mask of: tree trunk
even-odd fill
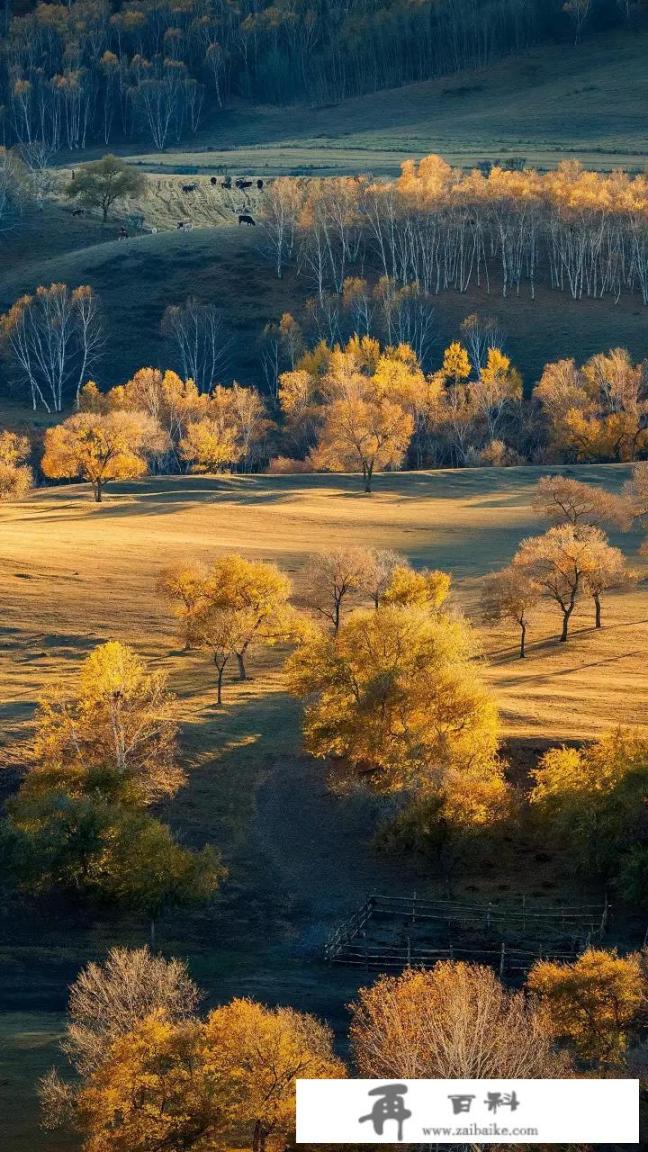
[[[100,480],[93,482],[93,486],[94,496],[95,502],[100,503],[102,502],[102,483]]]
[[[524,659],[526,656],[526,624],[521,622],[520,653],[520,659]]]
[[[570,617],[573,609],[571,607],[566,610],[563,610],[563,615],[562,630],[560,638],[560,642],[563,643],[567,642],[568,636],[568,630]]]
[[[239,678],[240,681],[244,681],[247,679],[247,675],[245,663],[245,653],[243,652],[241,653],[236,653],[236,657],[238,666]]]
[[[149,928],[149,945],[151,952],[155,952],[156,946],[156,926],[155,919],[151,917]]]
[[[217,665],[217,704],[220,706],[222,703],[222,687],[223,679],[225,668],[225,663],[221,666]]]
[[[595,605],[595,626],[598,630],[602,627],[601,616],[601,603],[599,594],[595,593],[593,597]]]

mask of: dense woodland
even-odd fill
[[[426,0],[421,4],[353,0],[349,3],[265,2],[246,0],[234,7],[223,0],[142,0],[110,4],[102,0],[76,0],[69,4],[38,3],[6,0],[5,9],[6,35],[0,60],[1,129],[7,144],[19,143],[39,156],[142,138],[158,150],[198,132],[206,109],[211,115],[233,97],[280,103],[300,99],[323,102],[484,65],[505,54],[548,39],[577,40],[587,31],[643,22],[646,7],[642,0],[446,0]]]

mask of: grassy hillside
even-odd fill
[[[3,644],[0,653],[0,681],[3,721],[0,782],[6,794],[16,787],[37,697],[48,684],[72,684],[81,659],[96,643],[115,637],[133,644],[154,667],[165,668],[183,706],[182,751],[190,782],[173,803],[170,817],[187,844],[214,843],[223,849],[231,874],[213,909],[166,918],[159,932],[163,949],[187,956],[211,1003],[239,993],[304,1007],[327,1016],[342,1030],[345,1004],[364,975],[325,967],[319,958],[327,931],[371,890],[437,892],[439,880],[426,866],[377,854],[371,843],[377,815],[371,803],[333,799],[326,791],[320,768],[300,753],[299,706],[286,694],[279,653],[273,650],[254,662],[249,683],[227,685],[224,708],[216,711],[212,668],[207,658],[180,650],[164,605],[153,594],[155,576],[162,565],[175,560],[208,559],[227,549],[278,562],[300,586],[300,574],[309,551],[344,542],[398,548],[415,563],[447,568],[455,578],[455,603],[469,612],[475,608],[481,575],[510,559],[521,537],[540,528],[529,504],[536,469],[513,469],[379,476],[374,497],[362,496],[357,477],[165,478],[119,487],[98,507],[80,485],[42,491],[20,504],[2,507]],[[642,586],[630,594],[610,597],[605,605],[605,628],[595,634],[587,606],[580,608],[568,647],[556,644],[557,616],[543,609],[531,631],[528,661],[516,660],[515,636],[499,630],[483,632],[485,673],[501,708],[504,739],[519,760],[548,741],[588,739],[618,723],[645,723],[648,710],[645,652],[648,641],[648,594]],[[38,1137],[33,1082],[54,1055],[64,989],[86,958],[102,954],[114,940],[144,941],[143,923],[71,924],[54,912],[37,926],[27,913],[0,921],[0,984],[6,1016],[1,1016],[0,1110],[7,1148],[14,1152],[59,1149],[58,1140]],[[510,867],[502,860],[496,879],[485,870],[469,882],[470,895],[501,897],[514,890],[550,897],[557,884],[534,856],[523,855]],[[580,468],[582,478],[618,488],[627,468]],[[632,561],[637,563],[638,536],[623,538]]]
[[[408,156],[439,152],[455,164],[470,165],[479,160],[524,156],[530,166],[551,167],[566,157],[576,156],[587,166],[604,169],[621,166],[642,170],[648,158],[646,119],[648,108],[648,73],[645,65],[648,46],[648,33],[621,33],[593,38],[576,47],[545,45],[504,60],[486,70],[463,73],[389,91],[380,92],[325,107],[251,108],[243,106],[222,112],[199,135],[196,146],[138,157],[156,168],[178,165],[215,166],[258,174],[355,172],[394,173]]]
[[[262,383],[259,341],[265,323],[278,320],[285,310],[301,316],[305,301],[315,291],[308,278],[290,269],[282,281],[278,281],[261,249],[261,230],[222,226],[185,233],[170,231],[117,241],[115,224],[104,228],[94,219],[77,220],[54,204],[5,241],[5,260],[0,266],[0,309],[4,310],[22,293],[53,281],[63,281],[73,286],[88,282],[102,296],[108,339],[107,351],[95,375],[102,386],[120,383],[144,364],[169,365],[168,353],[159,331],[164,308],[191,295],[219,305],[233,340],[226,381],[234,377],[245,383]],[[531,388],[548,360],[574,355],[580,360],[612,346],[627,346],[638,360],[646,354],[646,310],[636,297],[623,296],[617,305],[611,299],[574,301],[563,294],[540,288],[533,302],[523,288],[520,298],[503,299],[494,288],[491,294],[473,286],[467,294],[444,293],[435,300],[437,331],[434,352],[439,361],[448,342],[458,336],[461,322],[471,311],[496,318],[505,335],[507,348]]]

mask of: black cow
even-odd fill
[[[229,190],[232,186],[232,182],[231,177],[227,177],[223,180],[223,184],[222,187]]]
[[[259,190],[263,190],[264,183],[263,179],[257,179],[256,183]]]
[[[256,223],[251,215],[247,214],[238,214],[238,221],[239,225],[244,224],[251,226],[256,226]]]
[[[75,208],[72,212],[72,216],[75,217],[80,217],[85,215],[85,210],[82,208]]]
[[[217,177],[213,175],[210,179],[210,183],[212,187],[217,185]]]
[[[182,185],[182,189],[183,193],[190,193],[196,190],[197,185],[195,183],[191,184],[186,184]]]
[[[241,190],[248,189],[246,188],[252,187],[252,181],[247,181],[243,179],[237,179],[235,183],[237,188]]]

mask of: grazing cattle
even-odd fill
[[[238,214],[238,221],[239,225],[244,224],[251,226],[256,226],[256,223],[251,215],[247,214]]]
[[[86,215],[85,214],[85,210],[82,208],[75,208],[72,212],[72,216],[74,217],[78,217]]]
[[[232,185],[231,177],[226,177],[223,181],[222,187],[225,189],[231,189]]]
[[[120,226],[118,234],[118,239],[120,240],[128,238],[128,231],[124,226]]]
[[[190,184],[183,184],[182,189],[183,193],[190,193],[196,190],[197,185],[194,183]]]
[[[180,221],[182,222],[177,222],[176,226],[177,230],[190,231],[192,228],[192,223],[188,221]]]
[[[252,186],[253,181],[247,181],[243,179],[237,179],[235,183],[237,188],[242,190],[246,189]]]
[[[257,179],[256,183],[259,190],[263,190],[264,183],[263,179]]]
[[[217,178],[213,175],[210,179],[210,183],[213,187],[217,185]]]

